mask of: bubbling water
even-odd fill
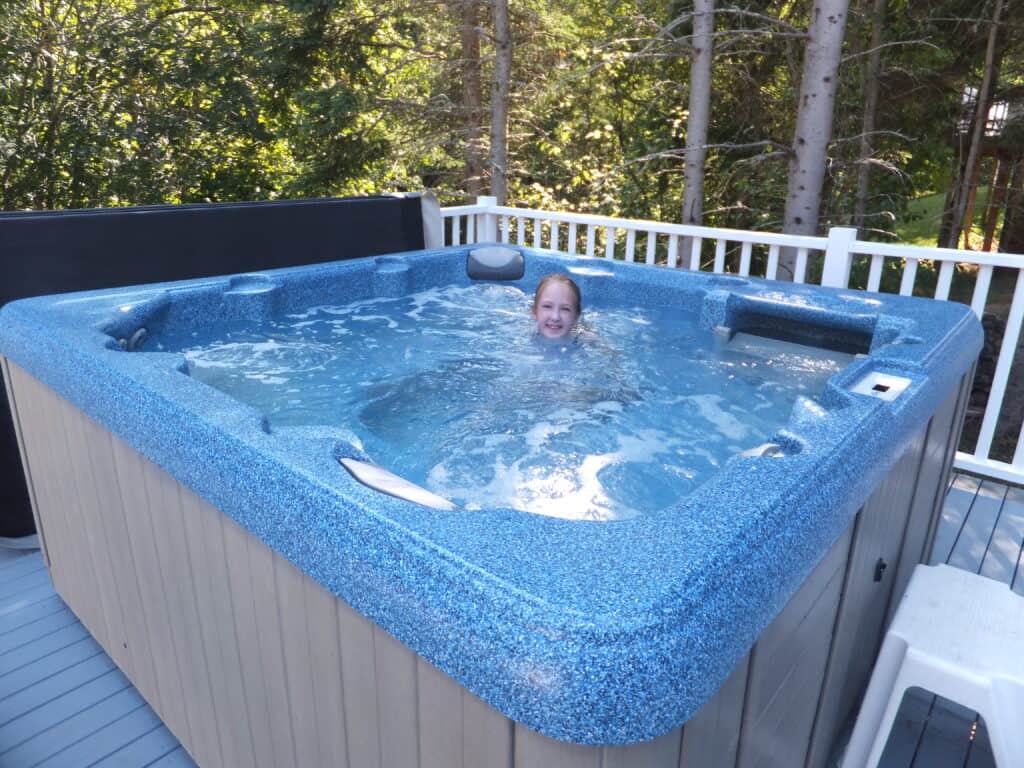
[[[621,306],[587,307],[585,337],[549,341],[534,334],[529,297],[513,286],[489,285],[439,287],[402,298],[364,300],[344,306],[321,306],[274,319],[261,326],[225,326],[210,337],[162,338],[159,348],[184,352],[191,375],[261,410],[272,426],[337,425],[357,434],[374,462],[466,508],[504,507],[575,519],[616,519],[659,510],[689,495],[734,454],[763,442],[784,423],[797,395],[815,396],[841,363],[790,349],[774,358],[717,348],[692,317],[676,309]]]

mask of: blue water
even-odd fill
[[[278,318],[261,326],[238,325],[216,328],[214,337],[161,337],[157,348],[185,353],[191,375],[259,409],[275,425],[330,425],[351,431],[376,463],[467,508],[508,507],[567,518],[616,519],[661,509],[694,491],[735,453],[760,445],[785,422],[797,396],[815,396],[842,362],[788,348],[771,359],[722,347],[690,317],[676,310],[620,306],[585,307],[585,338],[552,344],[533,335],[529,297],[513,286],[477,285],[432,289],[403,298],[367,300],[336,307],[323,306]]]

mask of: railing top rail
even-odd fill
[[[485,213],[491,210],[493,206],[478,204],[466,204],[468,205],[441,207],[442,216],[467,215],[477,213]]]
[[[552,221],[598,226],[611,226],[622,229],[630,229],[669,235],[722,239],[733,242],[786,246],[822,250],[826,248],[827,238],[818,236],[808,236],[668,223],[637,219],[622,218],[590,214],[559,212],[504,206],[477,205],[441,208],[445,216],[483,213],[505,216],[521,216]]]
[[[985,265],[1019,268],[1024,267],[1024,255],[1018,254],[1002,253],[899,244],[892,244],[858,240],[853,242],[850,249],[852,254],[865,255],[876,255],[917,260],[928,259],[939,261],[964,262]]]

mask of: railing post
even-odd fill
[[[857,228],[834,227],[829,229],[824,257],[824,265],[821,284],[827,287],[848,288],[850,270],[852,265],[852,243],[856,240]]]
[[[497,214],[492,211],[484,211],[478,215],[477,235],[476,240],[479,242],[498,242]],[[497,197],[491,196],[478,196],[476,201],[478,206],[489,208],[497,206]]]
[[[420,195],[424,240],[424,248],[429,249],[444,248],[444,224],[441,209],[437,198],[432,191],[426,190]]]

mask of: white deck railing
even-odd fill
[[[973,452],[957,451],[955,467],[1012,483],[1024,484],[1024,430],[1017,415],[1016,423],[1000,422],[1024,318],[1024,256],[1020,255],[898,245],[856,240],[856,230],[834,227],[825,238],[716,228],[498,206],[494,198],[481,197],[476,204],[442,209],[446,245],[480,242],[502,242],[548,249],[572,255],[585,255],[658,265],[773,279],[779,276],[782,249],[792,249],[794,280],[846,288],[932,296],[936,299],[967,301],[978,316],[1009,301],[1009,310],[994,313],[1005,318],[1005,329],[998,355],[991,387]],[[992,454],[997,435],[1016,444],[1011,456]],[[917,271],[920,262],[933,262],[938,268],[934,288],[928,285],[934,270]],[[993,292],[993,278],[999,268],[998,290]]]

